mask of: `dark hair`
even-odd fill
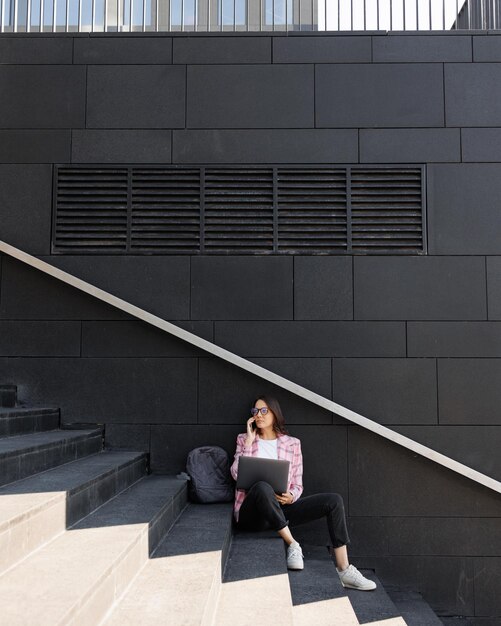
[[[255,406],[256,402],[260,400],[266,403],[268,407],[273,413],[275,417],[273,428],[275,432],[283,434],[289,434],[285,426],[285,419],[282,413],[280,405],[278,401],[275,397],[268,395],[264,394],[257,397],[254,401],[253,406]]]

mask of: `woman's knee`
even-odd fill
[[[330,493],[325,495],[327,495],[326,502],[328,506],[331,510],[337,510],[344,511],[344,503],[343,499],[341,495],[336,493]]]
[[[258,481],[251,487],[251,491],[257,496],[261,496],[263,497],[276,499],[274,497],[274,491],[270,484],[265,481]]]

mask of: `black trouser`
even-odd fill
[[[276,500],[274,491],[268,483],[261,481],[254,484],[248,491],[245,499],[240,508],[238,526],[248,530],[280,530],[289,525],[293,526],[326,517],[329,534],[333,547],[337,548],[349,543],[343,500],[340,495],[333,493],[323,493],[301,498],[289,505],[282,505]]]

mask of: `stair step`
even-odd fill
[[[0,488],[0,573],[8,568],[85,516],[109,499],[139,479],[146,471],[146,454],[130,452],[102,452],[51,469]]]
[[[60,424],[60,410],[57,408],[32,408],[18,407],[8,408],[2,407],[0,410],[0,437],[15,436],[15,435],[52,430],[58,429]]]
[[[137,482],[52,541],[39,549],[0,577],[0,602],[3,622],[12,626],[35,623],[39,626],[66,624],[87,626],[99,623],[116,599],[120,596],[164,535],[186,503],[186,483],[174,478],[159,476],[148,476]],[[18,609],[22,606],[22,615]]]
[[[372,591],[366,592],[350,589],[345,589],[346,594],[360,623],[370,623],[375,625],[380,622],[387,626],[405,626],[406,623],[396,606],[392,601],[379,580],[372,570],[366,570],[360,569],[365,577],[376,582],[377,588]]]
[[[344,588],[341,583],[334,564],[326,547],[302,545],[305,565],[304,569],[300,571],[288,571],[293,607],[293,626],[309,626],[313,624],[317,626],[358,626],[359,622]]]
[[[215,623],[219,626],[249,626],[254,623],[263,626],[291,626],[293,622],[292,611],[292,601],[287,572],[284,542],[274,533],[243,533],[239,532],[234,535],[225,571]]]
[[[8,437],[0,439],[0,485],[4,485],[67,462],[98,452],[102,449],[102,437],[100,428],[91,430],[59,430]]]
[[[402,616],[405,620],[408,626],[443,626],[443,623],[428,604],[419,593],[407,591],[388,591],[388,594]]]
[[[227,555],[231,539],[232,505],[224,504],[203,505],[199,504],[189,504],[168,534],[103,624],[107,626],[179,626],[195,626],[214,623],[214,616],[222,578],[222,571]]]
[[[17,387],[14,385],[6,384],[2,384],[0,387],[0,407],[14,407],[17,401]]]

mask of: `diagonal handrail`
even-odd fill
[[[294,394],[307,400],[405,448],[478,483],[496,492],[501,494],[501,482],[392,430],[308,389],[204,339],[103,290],[0,240],[0,251],[80,290],[93,296],[106,303],[205,351]]]

